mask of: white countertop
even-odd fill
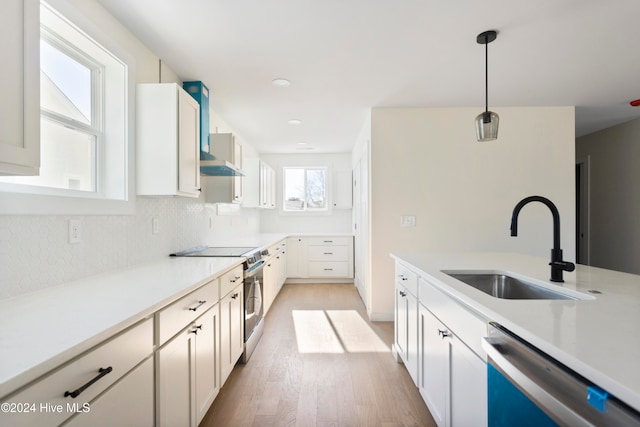
[[[150,315],[158,309],[197,288],[241,263],[245,258],[167,258],[160,261],[90,277],[21,296],[0,301],[0,397],[22,386],[123,329]]]
[[[496,321],[522,338],[606,390],[637,410],[640,410],[640,292],[640,276],[579,265],[573,273],[564,272],[564,283],[558,284],[549,281],[550,271],[549,260],[525,255],[501,253],[456,253],[448,254],[411,253],[407,254],[392,254],[392,257],[412,266],[416,272],[465,305],[491,321]],[[542,285],[551,287],[560,286],[570,292],[579,292],[589,300],[507,300],[495,298],[471,287],[441,272],[443,270],[498,270],[529,278]],[[590,294],[588,290],[599,290],[602,294]]]

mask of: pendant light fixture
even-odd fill
[[[490,30],[479,34],[476,39],[477,43],[485,45],[485,111],[477,116],[475,120],[477,140],[479,141],[489,141],[497,139],[499,120],[499,116],[494,112],[488,111],[488,44],[495,40],[497,37],[497,31]]]

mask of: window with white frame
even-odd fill
[[[283,200],[283,210],[289,212],[314,212],[327,211],[329,206],[328,199],[328,169],[325,167],[285,167],[283,170],[284,195]]]
[[[91,29],[78,27],[64,11],[81,21],[80,16],[63,0],[49,0],[53,6],[61,6],[62,12],[42,0],[40,7],[40,122],[41,126],[40,149],[41,166],[39,176],[25,177],[0,177],[0,191],[80,199],[125,202],[130,198],[129,171],[129,141],[128,116],[130,109],[129,90],[130,78],[129,59],[123,59],[88,34]]]

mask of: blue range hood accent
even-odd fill
[[[183,82],[183,88],[200,104],[200,171],[201,175],[210,176],[243,176],[243,173],[228,161],[220,160],[216,160],[216,157],[210,153],[210,125],[209,102],[209,90],[203,82],[199,81]]]

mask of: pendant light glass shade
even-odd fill
[[[477,141],[481,142],[486,141],[496,140],[498,136],[499,116],[495,113],[491,111],[481,112],[476,118],[475,121]]]

